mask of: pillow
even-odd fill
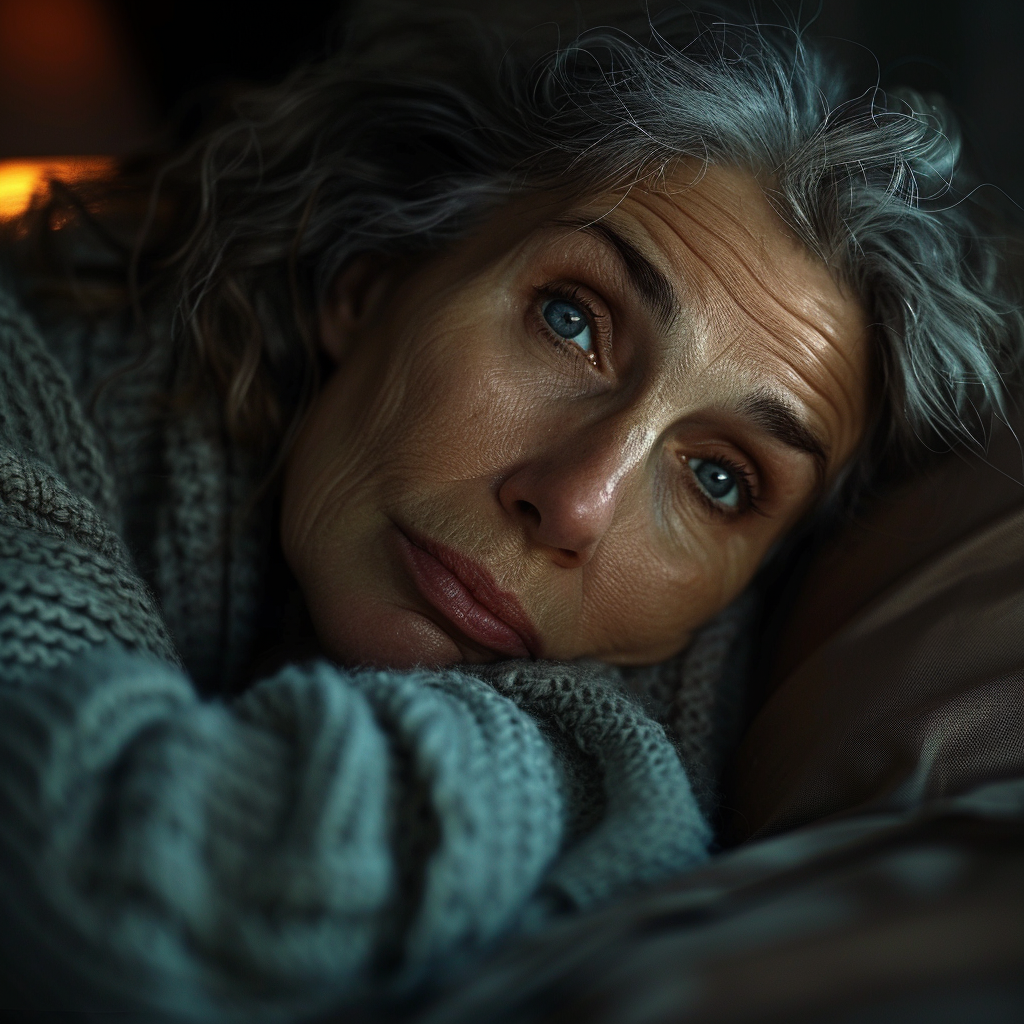
[[[961,793],[981,782],[1024,774],[1024,493],[1021,449],[1011,428],[992,440],[987,459],[958,455],[847,530],[817,557],[805,580],[778,646],[771,693],[749,728],[737,754],[730,803],[736,840],[766,835],[817,820],[861,810],[907,808],[936,797]]]

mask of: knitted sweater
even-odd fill
[[[229,699],[260,624],[260,582],[270,535],[265,517],[241,513],[256,470],[224,441],[213,415],[160,419],[150,399],[163,371],[144,366],[128,376],[94,425],[80,397],[118,354],[118,332],[44,338],[7,290],[0,293],[0,1008],[159,1012],[198,1020],[291,1020],[376,993],[407,992],[430,975],[462,963],[512,929],[541,925],[557,909],[586,908],[701,861],[710,836],[675,748],[611,670],[595,665],[508,662],[479,671],[354,672],[325,662],[288,666]]]

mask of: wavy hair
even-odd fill
[[[666,166],[682,157],[750,169],[764,182],[767,198],[800,238],[864,304],[874,327],[878,401],[858,469],[863,480],[894,459],[903,463],[928,447],[975,437],[986,416],[1004,410],[1004,375],[1020,362],[1021,314],[1000,285],[998,252],[979,229],[958,170],[961,146],[953,121],[939,103],[909,92],[851,91],[841,75],[795,27],[737,23],[717,13],[677,9],[651,21],[594,29],[556,45],[540,46],[527,35],[511,42],[469,16],[403,17],[367,33],[354,29],[334,57],[298,70],[280,85],[240,96],[227,117],[162,167],[155,180],[153,209],[173,209],[170,230],[145,234],[136,252],[142,293],[174,309],[172,336],[187,379],[204,379],[217,389],[230,433],[283,451],[319,381],[314,316],[340,270],[359,254],[399,257],[433,252],[472,230],[491,211],[514,196],[570,183],[582,195],[643,185],[656,188]]]

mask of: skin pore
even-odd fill
[[[337,367],[313,404],[287,465],[282,504],[282,544],[325,652],[341,662],[403,667],[489,661],[514,656],[651,664],[681,650],[695,630],[743,590],[771,546],[809,510],[853,452],[862,434],[868,398],[869,336],[864,310],[790,232],[746,170],[683,165],[661,187],[576,202],[533,199],[514,202],[466,240],[405,272],[358,261],[341,275],[321,322],[323,345]]]

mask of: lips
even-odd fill
[[[403,554],[420,594],[468,639],[507,657],[536,657],[539,646],[534,628],[514,596],[501,590],[483,567],[453,550],[400,527],[398,534]]]

